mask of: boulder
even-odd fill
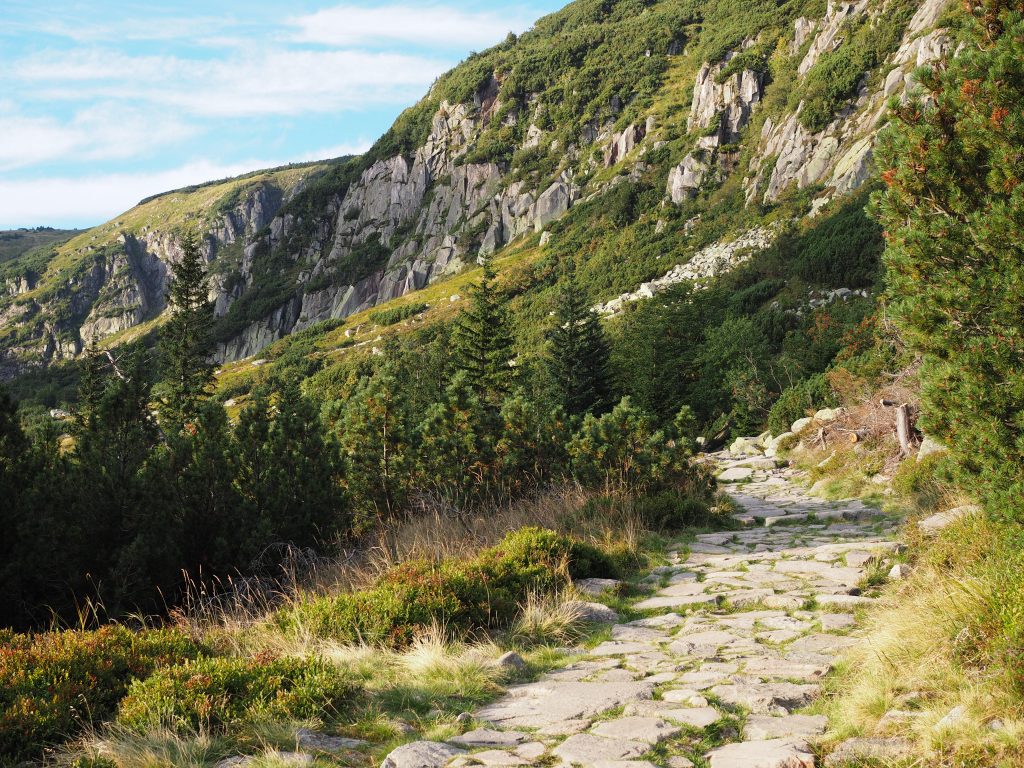
[[[917,461],[920,462],[926,457],[933,454],[944,453],[949,450],[946,446],[929,436],[924,436],[917,455]]]
[[[754,437],[739,437],[729,446],[729,452],[733,455],[756,455],[762,453],[761,448],[757,442],[758,438]]]
[[[796,435],[798,435],[812,424],[814,420],[812,417],[805,417],[795,421],[791,426],[790,432]]]
[[[814,420],[821,422],[830,422],[837,419],[846,413],[846,409],[840,407],[838,408],[827,408],[819,410],[814,414]]]
[[[927,535],[934,535],[948,526],[966,516],[980,512],[981,508],[976,505],[965,505],[934,514],[919,521],[917,525],[920,531]]]

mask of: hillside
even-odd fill
[[[34,249],[68,239],[78,234],[79,230],[64,230],[47,227],[39,227],[32,229],[0,230],[0,264],[15,260]]]
[[[688,261],[698,249],[768,224],[800,220],[867,181],[875,133],[884,120],[886,98],[904,92],[913,67],[941,56],[949,42],[937,25],[944,3],[895,0],[823,5],[819,2],[737,4],[728,0],[601,3],[581,0],[537,22],[531,31],[472,57],[441,78],[422,101],[405,112],[366,155],[321,166],[284,169],[157,197],[55,249],[17,275],[6,269],[8,290],[0,306],[0,352],[7,377],[39,363],[77,358],[93,339],[114,341],[160,316],[167,273],[183,225],[199,227],[213,275],[219,360],[227,362],[257,354],[275,340],[325,321],[335,322],[458,275],[482,255],[518,252],[527,261],[556,265],[573,258],[590,301],[605,302]]]

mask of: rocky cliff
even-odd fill
[[[30,364],[75,357],[94,339],[116,338],[159,318],[182,227],[199,227],[211,273],[211,289],[220,321],[218,359],[229,361],[252,355],[286,334],[378,305],[455,274],[479,258],[541,234],[581,201],[594,201],[624,183],[656,184],[664,206],[680,206],[694,222],[714,203],[714,191],[736,178],[748,208],[769,207],[794,190],[811,193],[807,216],[868,180],[875,137],[885,120],[886,101],[911,89],[913,68],[949,54],[950,37],[939,27],[945,0],[829,2],[823,16],[813,1],[745,29],[739,7],[731,44],[710,46],[707,20],[676,0],[649,1],[639,16],[624,8],[596,11],[582,1],[540,21],[533,31],[469,60],[447,76],[364,157],[272,171],[160,196],[54,250],[44,270],[8,270],[0,297],[0,359],[8,375]],[[725,240],[726,257],[716,250],[680,249],[662,282],[709,277],[736,262]],[[555,45],[574,52],[542,66],[536,59]],[[681,88],[693,91],[682,111],[665,107]],[[688,270],[680,265],[696,254],[700,264]]]

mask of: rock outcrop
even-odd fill
[[[754,108],[763,98],[764,74],[745,69],[723,76],[731,60],[738,54],[733,51],[723,61],[715,64],[705,63],[700,69],[696,77],[692,107],[687,124],[688,132],[700,134],[693,149],[669,174],[667,192],[673,202],[678,203],[697,192],[714,167],[720,147],[738,141],[743,130],[750,120]]]

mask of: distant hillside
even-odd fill
[[[11,230],[0,230],[0,264],[10,261],[35,248],[60,242],[69,239],[83,230],[71,229],[56,229],[49,227],[37,227],[32,229],[22,228]]]

